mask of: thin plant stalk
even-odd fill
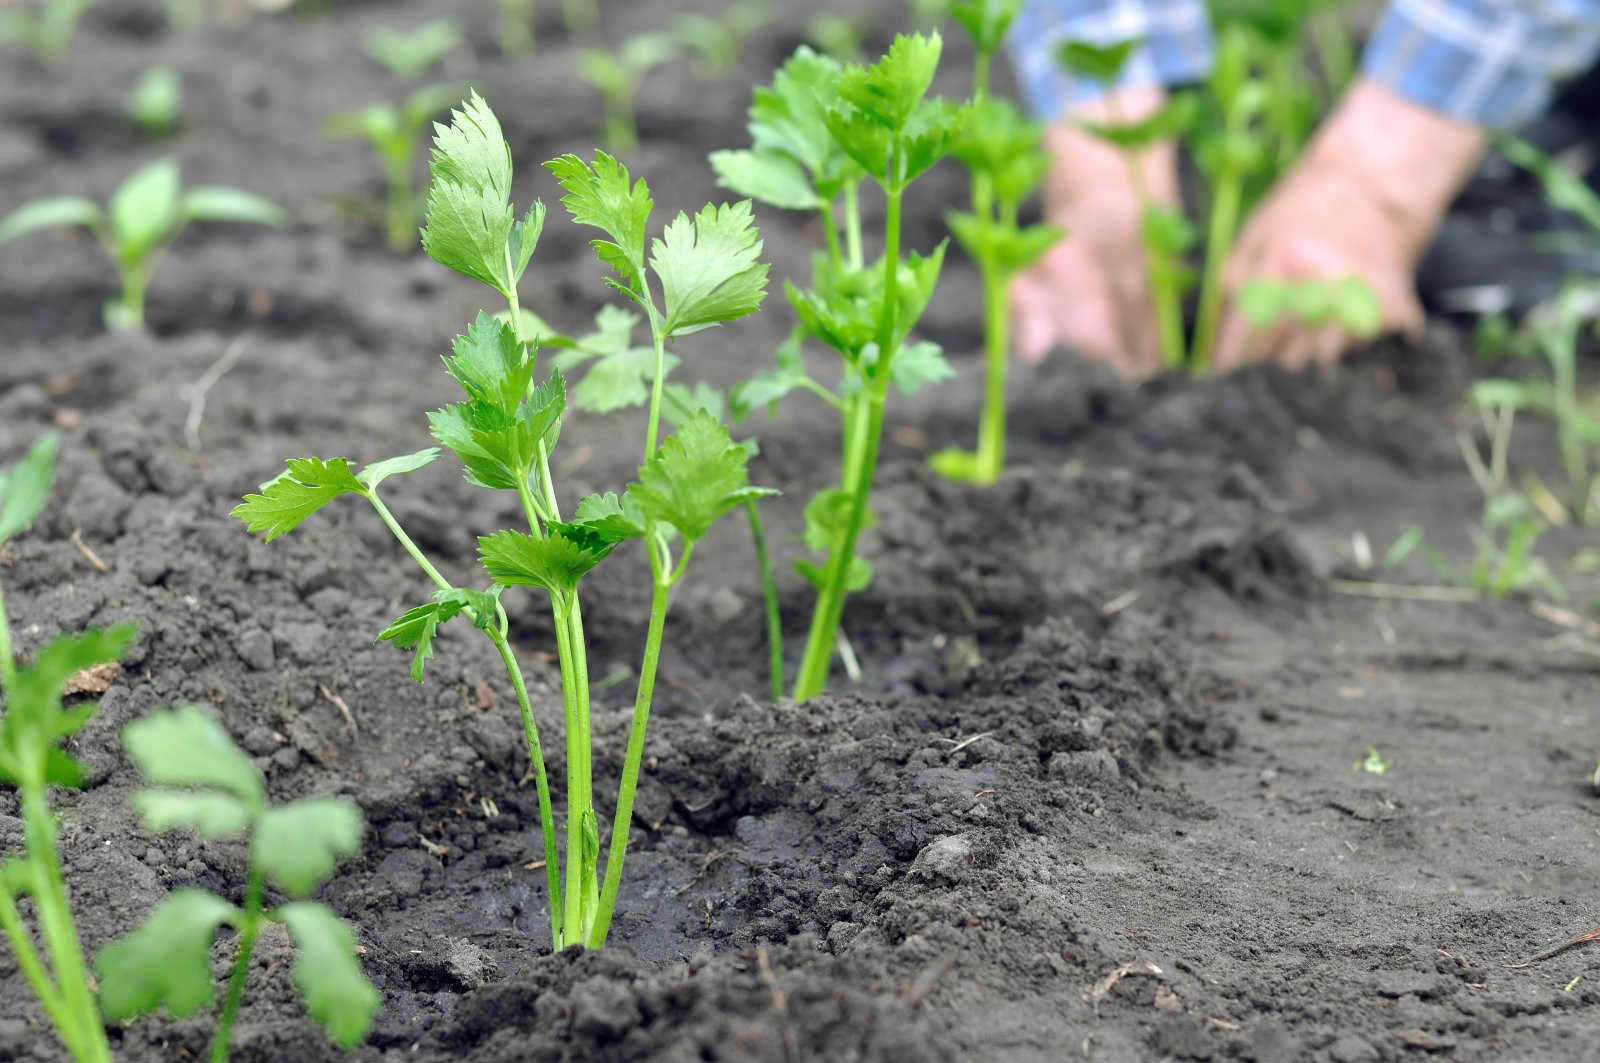
[[[227,1063],[232,1031],[248,976],[250,961],[260,927],[264,895],[264,878],[262,868],[252,867],[246,891],[244,913],[240,928],[235,960],[223,1007],[220,1013],[210,1058],[212,1063]]]
[[[1006,385],[1009,356],[1009,310],[1005,277],[994,263],[984,263],[982,274],[986,340],[986,381],[985,404],[980,415],[976,458],[977,474],[975,480],[981,484],[993,483],[1005,465],[1007,408]]]
[[[417,241],[417,228],[411,160],[407,151],[385,156],[387,191],[386,206],[386,232],[389,245],[393,250],[403,252],[415,248]]]
[[[895,180],[886,191],[883,309],[878,332],[878,362],[866,386],[853,399],[858,417],[864,412],[865,423],[846,433],[847,444],[858,448],[853,469],[847,452],[844,484],[851,497],[847,520],[831,551],[824,586],[816,605],[793,693],[797,702],[822,693],[829,673],[857,541],[865,522],[868,495],[875,475],[895,338],[903,187]],[[891,167],[898,169],[899,158],[891,160]]]
[[[1225,271],[1238,223],[1243,197],[1243,178],[1236,168],[1225,167],[1220,171],[1213,194],[1212,207],[1208,224],[1207,247],[1202,276],[1191,367],[1197,374],[1206,371],[1211,363],[1218,335],[1225,292]]]
[[[766,545],[763,526],[755,500],[748,500],[745,505],[751,537],[762,579],[764,609],[767,631],[771,698],[774,702],[782,698],[784,685],[784,661],[780,605],[777,584]]]

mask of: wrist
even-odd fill
[[[1308,147],[1299,167],[1338,176],[1373,203],[1392,221],[1408,255],[1415,259],[1432,237],[1456,193],[1472,173],[1484,151],[1487,136],[1480,127],[1460,121],[1411,102],[1371,79],[1358,80]]]

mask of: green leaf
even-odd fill
[[[285,473],[262,485],[259,493],[247,495],[231,512],[232,516],[246,523],[250,532],[265,531],[268,542],[291,530],[327,503],[346,493],[365,494],[366,489],[350,470],[346,458],[324,459],[313,458],[287,459]]]
[[[975,51],[982,53],[991,53],[996,50],[1022,7],[1023,0],[955,0],[948,5],[948,12],[968,33],[972,39]]]
[[[575,341],[572,346],[555,357],[552,364],[565,372],[590,360],[594,363],[573,390],[573,403],[580,409],[600,413],[646,403],[655,374],[655,358],[653,346],[633,346],[632,333],[640,318],[638,314],[609,304],[597,313],[595,330]],[[663,369],[668,374],[680,361],[672,354],[664,353]]]
[[[848,592],[853,593],[865,589],[870,583],[873,572],[871,563],[861,557],[851,557],[843,588]],[[801,558],[793,562],[795,571],[803,578],[819,593],[825,590],[827,582],[827,565]]]
[[[727,428],[704,411],[687,420],[639,469],[637,482],[629,486],[628,495],[648,520],[665,522],[675,528],[689,544],[701,539],[722,513],[748,500],[777,492],[749,486],[747,468],[750,455],[748,449],[731,441]]]
[[[851,66],[843,70],[836,83],[838,97],[878,124],[895,133],[902,131],[929,89],[940,59],[942,44],[941,36],[935,31],[929,34],[904,34],[896,36],[886,54],[876,63],[869,66]]]
[[[365,45],[368,56],[397,76],[408,79],[417,77],[461,44],[463,39],[455,24],[448,19],[438,19],[423,24],[409,31],[403,31],[380,27],[368,35]]]
[[[808,502],[804,510],[803,542],[808,550],[814,553],[825,553],[831,550],[846,526],[852,495],[841,488],[830,488],[818,492]],[[869,506],[864,513],[861,530],[865,531],[875,524],[875,515]]]
[[[217,789],[238,799],[248,809],[258,812],[265,807],[266,796],[263,781],[248,757],[236,747],[222,726],[196,706],[181,706],[175,709],[157,710],[122,729],[123,744],[146,782],[157,786]]]
[[[533,369],[532,359],[525,358],[523,349],[509,323],[481,311],[465,334],[456,336],[452,355],[444,359],[446,369],[473,400],[497,405],[506,411],[514,410],[524,398]]]
[[[0,246],[21,236],[38,230],[63,226],[84,226],[98,231],[105,220],[101,209],[95,202],[79,197],[52,197],[31,202],[18,208],[0,220]]]
[[[169,66],[152,66],[141,72],[130,91],[125,110],[126,115],[148,133],[157,134],[169,131],[180,117],[182,104],[182,84],[180,76]]]
[[[439,627],[464,611],[469,611],[477,627],[486,630],[495,620],[498,588],[483,592],[459,588],[436,591],[432,601],[405,612],[379,634],[378,640],[392,641],[399,649],[415,649],[410,675],[419,683],[423,681],[425,663],[433,657],[432,641]]]
[[[389,104],[374,104],[359,110],[335,114],[324,120],[319,127],[319,133],[330,138],[361,137],[367,138],[382,155],[394,150],[403,140],[401,115]]]
[[[231,838],[241,834],[249,827],[254,811],[235,798],[222,793],[163,790],[144,790],[132,795],[131,802],[140,815],[148,832],[158,833],[181,827],[190,828],[205,838]]]
[[[104,631],[92,630],[55,639],[40,650],[31,664],[18,670],[7,690],[6,711],[0,715],[0,780],[17,785],[39,783],[81,785],[82,769],[57,746],[57,742],[79,730],[95,709],[92,704],[63,710],[62,700],[67,680],[82,670],[119,659],[136,634],[136,628],[128,623]]]
[[[650,266],[661,280],[665,318],[662,332],[668,338],[744,317],[758,309],[765,295],[768,266],[758,261],[762,246],[755,224],[749,200],[702,208],[692,221],[681,212],[651,244]]]
[[[4,542],[30,526],[46,504],[53,480],[59,440],[55,434],[49,433],[37,440],[21,460],[0,472],[0,543]]]
[[[645,535],[644,516],[631,497],[620,498],[613,492],[588,495],[578,503],[572,520],[561,526],[567,529],[595,536],[600,541],[614,544]]]
[[[824,204],[801,165],[794,157],[774,150],[743,149],[712,152],[707,158],[718,177],[718,185],[742,196],[784,209],[797,210],[816,210]]]
[[[238,919],[238,910],[215,895],[196,889],[175,890],[132,934],[100,950],[94,961],[100,980],[99,995],[101,1009],[109,1021],[117,1022],[165,1008],[174,1016],[183,1019],[214,1000],[214,991],[210,968],[211,945],[220,924]]]
[[[1138,121],[1115,124],[1085,122],[1081,123],[1083,129],[1092,135],[1125,150],[1142,149],[1182,135],[1193,125],[1199,115],[1199,99],[1194,93],[1178,93],[1171,96],[1157,111]]]
[[[478,538],[479,559],[492,578],[498,583],[508,586],[538,586],[557,596],[571,594],[585,574],[608,555],[617,542],[608,542],[580,522],[576,527],[553,522],[547,526],[547,536],[540,538],[514,531],[504,531]]]
[[[726,406],[726,402],[721,392],[707,382],[699,381],[692,387],[681,383],[669,382],[664,385],[662,400],[662,415],[674,425],[680,425],[698,413],[703,411],[718,420],[722,419]]]
[[[107,211],[112,242],[122,262],[139,262],[156,245],[165,241],[180,219],[180,181],[178,164],[170,158],[163,158],[147,165],[131,174],[112,195]]]
[[[303,897],[331,877],[339,860],[358,852],[363,828],[362,813],[351,801],[339,798],[311,797],[269,809],[261,815],[252,843],[252,864],[260,869],[287,894],[293,897]]]
[[[772,85],[754,90],[748,126],[756,152],[772,152],[788,156],[808,171],[822,199],[829,199],[838,188],[823,188],[824,183],[838,184],[842,160],[830,134],[826,116],[829,102],[836,99],[836,84],[844,68],[836,61],[802,44],[775,74]]]
[[[532,389],[525,400],[509,412],[495,403],[470,400],[428,414],[434,437],[455,452],[464,463],[469,481],[494,489],[515,489],[537,460],[539,442],[544,441],[547,452],[552,449],[566,403],[566,391],[563,376],[555,371],[547,382]]]
[[[1058,65],[1065,71],[1108,85],[1116,81],[1121,75],[1133,53],[1143,42],[1136,38],[1103,45],[1081,40],[1068,41],[1058,46],[1055,54]]]
[[[410,454],[398,456],[364,466],[354,477],[368,491],[375,490],[381,482],[391,476],[410,473],[431,464],[438,456],[439,448],[428,448]]]
[[[734,420],[742,420],[754,409],[764,406],[770,407],[791,391],[803,386],[808,379],[800,351],[805,332],[796,329],[776,351],[777,368],[756,375],[735,387],[730,394],[729,402]]]
[[[250,192],[223,186],[200,186],[185,191],[180,199],[179,213],[184,221],[215,221],[251,223],[280,228],[286,226],[290,220],[288,213],[277,205]]]
[[[1597,232],[1600,232],[1600,198],[1581,176],[1559,164],[1529,143],[1516,137],[1503,136],[1496,139],[1496,145],[1502,154],[1515,164],[1531,172],[1540,180],[1546,196],[1552,205],[1576,215]],[[0,243],[4,243],[4,236],[0,234]],[[5,229],[0,224],[0,233]]]
[[[591,243],[602,262],[621,276],[623,289],[640,297],[642,293],[646,227],[653,206],[648,187],[642,179],[631,183],[627,168],[606,152],[597,150],[592,165],[570,153],[544,163],[566,192],[561,201],[575,222],[599,228],[610,236],[610,240],[596,240]]]
[[[994,177],[1013,165],[1019,157],[1040,156],[1048,167],[1048,158],[1041,150],[1042,124],[1027,119],[1015,105],[1002,97],[986,96],[982,103],[973,107],[960,135],[951,145],[950,151],[970,170]]]
[[[461,108],[453,111],[449,125],[436,124],[422,241],[425,252],[439,263],[482,282],[509,296],[521,272],[508,269],[522,256],[522,247],[510,248],[517,223],[509,199],[512,171],[511,153],[495,114],[474,90]],[[525,228],[531,225],[542,215],[536,206],[522,222]]]
[[[308,1014],[326,1029],[332,1040],[348,1050],[363,1041],[381,1004],[379,995],[363,974],[356,953],[355,938],[349,927],[324,905],[298,901],[281,907],[274,914],[285,924],[298,949],[292,976],[305,998]]]
[[[911,395],[927,384],[953,378],[956,372],[946,359],[940,345],[930,341],[921,341],[905,345],[895,355],[891,365],[891,381],[903,394]]]
[[[424,86],[407,97],[398,116],[400,125],[408,132],[421,129],[430,118],[449,107],[461,98],[462,86],[453,83]]]
[[[1150,204],[1143,211],[1141,217],[1141,233],[1147,246],[1159,254],[1171,257],[1181,256],[1196,243],[1197,236],[1193,226],[1179,209],[1158,204]]]
[[[948,155],[961,138],[973,112],[967,105],[957,106],[942,100],[930,100],[919,105],[906,124],[902,148],[902,167],[899,177],[900,187],[906,186]]]

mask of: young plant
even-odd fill
[[[678,39],[668,33],[647,33],[630,37],[615,53],[599,49],[584,49],[579,56],[579,74],[601,94],[605,118],[603,135],[608,148],[620,154],[635,150],[638,145],[638,134],[633,101],[646,75],[656,68],[675,59],[679,49]]]
[[[192,221],[239,222],[281,227],[288,223],[288,216],[281,208],[251,193],[223,186],[205,186],[182,190],[177,162],[164,158],[135,171],[113,194],[106,208],[82,197],[53,197],[26,204],[0,220],[0,245],[37,230],[63,226],[84,226],[100,241],[118,274],[122,289],[118,297],[104,304],[106,326],[113,329],[143,328],[147,281],[169,247]]]
[[[1183,259],[1194,243],[1194,231],[1180,211],[1155,201],[1146,183],[1143,156],[1153,145],[1184,133],[1196,120],[1199,103],[1191,93],[1174,94],[1157,112],[1139,121],[1127,121],[1113,110],[1108,123],[1083,123],[1084,130],[1109,144],[1122,156],[1140,209],[1147,278],[1163,364],[1172,370],[1188,363],[1182,300],[1193,279]],[[1063,68],[1109,87],[1119,79],[1138,42],[1131,40],[1105,46],[1070,40],[1058,48],[1057,61]]]
[[[1064,233],[1049,225],[1024,226],[1018,221],[1021,203],[1034,192],[1048,170],[1049,160],[1041,146],[1042,126],[1026,120],[1012,103],[989,95],[989,75],[994,55],[1021,6],[1021,0],[962,0],[950,6],[950,13],[968,32],[974,47],[973,114],[951,151],[970,171],[971,212],[947,212],[946,221],[954,236],[980,268],[984,305],[986,388],[975,452],[952,447],[932,456],[933,467],[950,478],[988,484],[997,479],[1004,465],[1006,440],[1006,376],[1009,359],[1009,283],[1016,274],[1036,262]]]
[[[409,80],[417,78],[459,46],[463,37],[453,21],[440,19],[425,23],[408,31],[379,28],[367,37],[365,45],[368,56],[395,76]]]
[[[210,1056],[212,1063],[225,1063],[257,936],[268,923],[284,925],[298,952],[293,974],[310,1014],[337,1043],[349,1049],[365,1038],[380,999],[359,968],[353,932],[325,905],[304,899],[332,876],[338,861],[358,851],[364,823],[359,809],[345,798],[311,797],[269,807],[264,779],[220,725],[196,707],[155,712],[123,730],[124,746],[150,788],[134,794],[133,802],[151,833],[185,828],[209,840],[247,839],[250,866],[241,908],[207,891],[190,887],[173,892],[133,933],[97,952],[101,1007],[113,1023],[165,1009],[178,1019],[215,1002],[210,961],[213,940],[222,924],[236,931],[235,957]],[[265,907],[268,885],[291,898],[287,904]]]
[[[682,13],[673,19],[671,32],[678,42],[696,55],[695,69],[697,76],[709,80],[728,76],[738,67],[742,42],[772,19],[771,0],[735,0],[714,16],[695,12]]]
[[[117,660],[135,635],[131,625],[61,637],[41,648],[26,668],[18,665],[0,596],[0,690],[4,695],[4,712],[0,716],[0,783],[17,789],[24,832],[23,850],[0,858],[0,925],[18,968],[68,1052],[80,1063],[109,1063],[110,1054],[90,984],[70,906],[58,851],[56,823],[47,803],[49,786],[82,786],[85,772],[59,745],[82,726],[93,712],[94,705],[62,706],[67,680],[84,669]],[[0,545],[30,526],[45,504],[54,472],[57,440],[50,435],[37,442],[20,462],[0,471]],[[40,948],[23,918],[22,899],[30,900]]]
[[[654,241],[645,239],[652,206],[647,186],[602,151],[589,163],[568,154],[547,164],[567,192],[562,201],[577,223],[599,227],[608,237],[593,242],[601,261],[617,274],[607,281],[635,303],[652,328],[649,413],[639,477],[621,493],[589,495],[563,520],[549,455],[560,435],[567,394],[561,373],[535,382],[538,336],[528,334],[517,288],[542,228],[545,208],[537,203],[518,219],[510,203],[511,155],[492,110],[475,93],[436,135],[422,246],[437,262],[492,287],[507,303],[501,316],[480,313],[444,363],[467,397],[429,415],[433,437],[462,461],[469,483],[516,493],[527,527],[478,537],[479,558],[491,583],[483,590],[451,584],[412,540],[377,495],[384,478],[420,468],[439,456],[437,447],[352,471],[346,459],[293,459],[286,472],[233,510],[236,516],[271,538],[288,531],[335,497],[349,493],[364,498],[437,588],[431,599],[400,617],[379,636],[414,652],[412,674],[420,681],[438,626],[463,615],[495,645],[516,691],[538,795],[554,948],[604,945],[616,904],[669,600],[698,542],[723,513],[769,492],[747,484],[748,455],[709,414],[695,413],[658,446],[668,340],[747,315],[759,307],[767,276],[748,204],[708,206],[691,218],[680,213]],[[603,882],[600,861],[600,830],[593,803],[588,664],[578,586],[586,573],[631,538],[644,540],[651,571],[651,610]],[[553,805],[536,721],[520,667],[510,646],[502,591],[513,586],[539,587],[550,597],[562,683],[566,750],[566,852],[558,856]]]
[[[1371,287],[1359,275],[1350,274],[1337,278],[1311,278],[1296,280],[1258,278],[1245,282],[1234,295],[1238,308],[1255,330],[1266,331],[1287,320],[1295,320],[1313,328],[1333,325],[1346,334],[1364,341],[1376,338],[1381,328],[1381,307]]]
[[[322,132],[329,137],[365,137],[384,166],[387,192],[383,208],[384,230],[389,247],[398,252],[408,252],[417,246],[419,213],[414,188],[413,174],[417,152],[430,119],[459,99],[459,86],[437,85],[415,90],[402,105],[375,104],[361,110],[335,115],[322,124]]]
[[[93,0],[34,0],[0,12],[0,44],[19,43],[27,46],[41,66],[52,67],[61,61],[69,48],[79,21]]]
[[[170,133],[178,126],[182,110],[182,82],[177,72],[166,66],[153,66],[144,70],[133,85],[125,106],[125,114],[147,137],[156,138]]]
[[[910,390],[951,373],[936,345],[906,342],[937,285],[945,244],[926,257],[901,254],[901,224],[904,195],[913,182],[952,150],[970,111],[926,97],[943,49],[939,35],[900,35],[877,64],[845,67],[803,48],[782,67],[770,88],[758,89],[750,112],[751,150],[715,153],[710,159],[723,185],[776,206],[818,211],[828,250],[814,259],[812,288],[786,287],[801,329],[779,352],[779,369],[752,380],[732,396],[736,414],[770,404],[796,388],[813,392],[840,411],[844,420],[840,485],[822,492],[806,505],[805,542],[824,559],[796,565],[819,594],[793,691],[799,701],[821,692],[828,678],[846,597],[870,581],[870,565],[855,554],[859,535],[872,521],[869,503],[890,385]],[[858,188],[865,177],[881,186],[886,206],[881,259],[864,263]],[[837,393],[807,375],[798,348],[805,337],[816,338],[842,356],[842,378]],[[845,206],[843,248],[833,208],[842,192]]]
[[[1600,283],[1573,279],[1557,297],[1529,312],[1520,342],[1509,346],[1511,353],[1542,355],[1550,371],[1549,379],[1488,379],[1477,382],[1472,391],[1473,402],[1483,408],[1504,407],[1519,410],[1532,410],[1549,416],[1555,422],[1559,452],[1567,482],[1566,508],[1577,522],[1587,524],[1597,520],[1595,479],[1590,460],[1590,448],[1600,442],[1600,408],[1579,393],[1578,357],[1581,332],[1600,321]]]
[[[498,19],[496,33],[496,42],[502,56],[511,57],[523,56],[533,52],[536,45],[536,30],[537,16],[535,0],[497,0]]]

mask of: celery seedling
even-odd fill
[[[604,113],[604,138],[611,151],[622,153],[634,150],[638,144],[638,134],[633,101],[645,76],[657,67],[673,60],[678,55],[678,41],[667,33],[645,33],[629,38],[615,53],[599,49],[586,49],[579,54],[579,74],[601,94]]]
[[[1183,258],[1194,242],[1194,231],[1180,211],[1155,201],[1145,180],[1144,153],[1160,142],[1178,136],[1192,125],[1198,111],[1194,96],[1182,92],[1169,98],[1157,112],[1137,121],[1124,120],[1115,110],[1115,96],[1107,96],[1113,108],[1109,123],[1082,123],[1085,131],[1111,145],[1124,160],[1140,210],[1147,279],[1163,365],[1171,370],[1187,364],[1182,298],[1193,280]],[[1069,40],[1058,49],[1057,59],[1062,67],[1109,87],[1119,79],[1138,42],[1131,40],[1105,46]]]
[[[536,42],[536,29],[537,17],[535,0],[498,0],[498,19],[496,31],[496,41],[501,54],[506,57],[520,56],[533,52]]]
[[[182,82],[176,71],[164,66],[153,66],[143,71],[132,87],[125,108],[125,113],[147,137],[156,137],[169,133],[176,127],[181,116],[182,98]]]
[[[210,1055],[211,1063],[225,1063],[257,936],[268,923],[283,924],[298,950],[293,976],[310,1014],[342,1047],[351,1047],[363,1039],[379,1006],[379,996],[361,972],[352,931],[325,905],[304,899],[331,876],[339,860],[358,851],[363,825],[360,810],[345,798],[310,797],[269,807],[263,778],[220,725],[194,706],[156,712],[123,729],[124,745],[150,788],[134,794],[133,802],[151,833],[186,828],[207,839],[249,839],[249,870],[242,908],[201,889],[176,890],[131,934],[99,951],[94,962],[101,981],[100,999],[107,1018],[115,1022],[165,1009],[180,1019],[215,1001],[209,960],[213,938],[224,923],[237,931],[234,962]],[[293,899],[275,908],[264,907],[268,884]]]
[[[727,76],[737,68],[743,42],[772,18],[771,0],[735,0],[713,16],[696,12],[684,13],[676,16],[671,25],[671,32],[678,42],[695,53],[697,75],[707,80]]]
[[[56,824],[48,806],[48,787],[82,785],[82,767],[60,747],[61,741],[80,729],[94,710],[93,704],[63,708],[63,693],[68,679],[85,668],[117,660],[134,635],[132,626],[61,637],[42,648],[26,668],[17,664],[2,600],[0,596],[0,690],[4,695],[4,713],[0,715],[0,783],[17,788],[24,831],[23,850],[0,859],[0,926],[19,969],[68,1052],[80,1063],[109,1063],[110,1054],[85,967],[59,859]],[[0,545],[30,526],[45,504],[54,472],[57,438],[49,435],[38,441],[21,461],[0,472]],[[18,900],[30,899],[44,955],[24,922]]]
[[[695,413],[658,447],[657,436],[663,406],[666,341],[752,313],[764,295],[766,272],[748,204],[705,208],[692,218],[681,214],[647,245],[646,230],[652,206],[647,186],[603,151],[589,164],[569,154],[548,164],[566,190],[563,202],[578,223],[601,228],[610,238],[593,242],[601,260],[618,275],[607,282],[634,301],[650,323],[649,418],[639,476],[622,494],[589,495],[564,521],[548,459],[559,437],[568,393],[559,370],[535,383],[538,337],[528,335],[516,286],[532,255],[546,214],[537,203],[518,219],[510,203],[511,155],[495,115],[474,93],[446,126],[437,126],[422,246],[433,259],[494,289],[507,302],[503,316],[480,313],[444,363],[467,397],[428,416],[433,436],[461,459],[470,483],[516,492],[528,531],[505,530],[478,538],[479,558],[491,582],[485,591],[455,586],[434,566],[381,501],[376,490],[385,477],[417,469],[437,458],[437,447],[352,471],[345,459],[291,459],[287,472],[236,507],[235,515],[270,538],[290,530],[330,500],[346,493],[363,497],[438,589],[428,602],[404,613],[379,636],[413,652],[412,675],[420,681],[438,626],[464,615],[496,646],[516,693],[538,794],[553,947],[604,945],[616,902],[670,593],[682,577],[695,545],[723,513],[769,492],[747,485],[748,455],[709,414]],[[653,575],[651,612],[603,885],[600,876],[600,834],[592,794],[588,665],[578,588],[586,573],[628,539],[644,539]],[[548,594],[554,621],[565,717],[567,813],[565,867],[557,849],[552,799],[532,704],[508,637],[509,619],[499,597],[510,586],[540,587]],[[674,560],[673,537],[682,539],[682,553]]]
[[[371,33],[366,40],[366,50],[369,57],[396,76],[408,80],[416,78],[457,48],[463,42],[460,32],[452,20],[440,19],[425,23],[408,31],[381,28]]]
[[[437,85],[422,88],[412,93],[402,105],[375,104],[361,110],[334,115],[323,123],[322,132],[329,137],[365,137],[383,164],[387,191],[383,211],[384,229],[389,246],[397,252],[409,251],[418,244],[418,214],[413,178],[415,156],[430,119],[459,99],[459,86]]]
[[[1310,278],[1294,280],[1255,278],[1241,285],[1235,296],[1239,310],[1256,330],[1266,330],[1287,319],[1294,319],[1314,328],[1335,325],[1344,333],[1363,341],[1371,340],[1380,332],[1382,321],[1380,304],[1370,285],[1358,275],[1350,274],[1336,278]]]
[[[951,151],[969,170],[972,210],[945,214],[950,230],[979,267],[984,301],[986,388],[975,452],[951,447],[932,456],[933,467],[950,478],[992,484],[1004,466],[1006,438],[1006,374],[1009,357],[1009,304],[1007,294],[1010,280],[1044,254],[1062,235],[1061,229],[1046,225],[1022,226],[1018,220],[1021,205],[1043,179],[1050,162],[1041,147],[1042,126],[1026,120],[1012,103],[989,95],[989,73],[994,55],[1021,6],[1021,0],[962,0],[949,6],[951,15],[966,29],[974,45],[973,115]]]
[[[65,56],[82,15],[91,6],[92,0],[34,0],[0,12],[0,44],[15,42],[25,44],[42,66],[54,66]]]
[[[713,154],[711,161],[724,185],[773,205],[819,212],[828,250],[814,259],[812,288],[785,285],[802,330],[780,349],[778,369],[754,379],[733,394],[735,413],[770,404],[794,389],[809,390],[840,410],[844,420],[840,486],[820,492],[806,507],[805,544],[826,559],[796,565],[819,594],[793,693],[800,701],[819,693],[826,684],[846,597],[870,580],[869,563],[856,556],[857,540],[872,518],[869,504],[890,384],[908,390],[951,373],[936,345],[905,342],[937,285],[945,244],[926,257],[901,254],[901,213],[905,192],[915,179],[951,152],[970,111],[927,97],[943,44],[936,34],[899,36],[877,64],[846,67],[804,48],[782,67],[770,88],[758,89],[750,112],[753,149]],[[877,263],[865,265],[857,189],[864,175],[881,185],[886,202],[883,254]],[[800,362],[799,345],[805,335],[816,338],[842,355],[844,375],[837,393],[808,376]],[[833,207],[842,191],[845,207],[843,248]]]
[[[84,226],[99,239],[117,272],[123,289],[117,298],[104,304],[105,321],[109,328],[143,328],[147,280],[166,251],[191,221],[242,222],[280,227],[288,223],[288,216],[281,208],[253,194],[224,186],[205,186],[182,190],[176,161],[163,158],[134,172],[114,193],[105,209],[83,197],[53,197],[26,204],[0,220],[0,245],[37,230],[62,226]]]

